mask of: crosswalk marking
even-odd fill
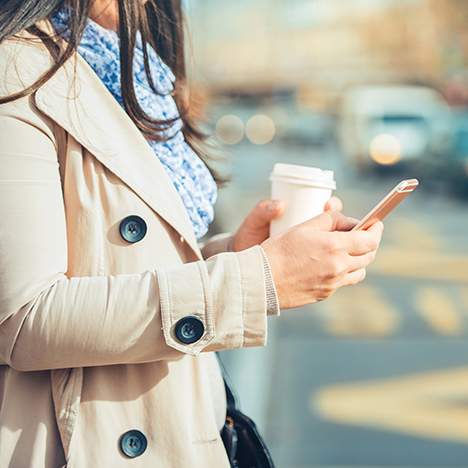
[[[319,322],[325,333],[338,337],[375,338],[396,335],[405,318],[405,307],[422,319],[435,334],[445,336],[461,336],[464,332],[468,333],[468,287],[446,291],[444,287],[438,287],[426,286],[407,290],[412,304],[401,303],[399,298],[393,299],[391,295],[385,295],[385,291],[381,288],[367,284],[361,284],[352,288],[343,288],[328,300],[313,309]]]
[[[395,247],[388,247],[382,246],[378,254],[374,265],[369,267],[369,275],[375,274],[405,278],[420,279],[468,284],[468,256],[464,255],[457,256],[447,255],[440,252],[428,252],[420,249],[417,243],[413,249],[406,249]]]
[[[463,323],[451,296],[442,290],[433,288],[426,287],[416,290],[415,300],[418,311],[425,320],[431,327],[435,331],[442,335],[452,336],[461,334]]]
[[[326,333],[340,337],[384,337],[395,333],[404,319],[405,308],[416,314],[437,334],[444,336],[460,336],[465,329],[468,333],[468,257],[465,250],[462,255],[450,254],[448,249],[441,245],[442,239],[426,226],[407,219],[402,219],[389,228],[390,244],[384,242],[377,256],[376,262],[368,268],[368,278],[364,283],[354,287],[341,289],[318,309],[320,314],[321,324]],[[400,296],[394,298],[386,294],[382,279],[387,284],[388,279],[404,283],[409,299],[409,303]],[[373,286],[373,281],[379,285],[378,289]],[[458,285],[460,293],[453,287]]]
[[[371,286],[362,284],[353,288],[344,288],[337,292],[333,297],[329,299],[325,309],[324,325],[328,333],[338,336],[388,336],[394,332],[398,324],[399,316],[398,312],[389,301],[387,301],[380,291],[376,288]]]
[[[318,412],[323,418],[338,423],[377,428],[381,430],[390,430],[415,436],[468,443],[468,408],[466,404],[468,397],[468,367],[431,372],[402,377],[362,382],[354,384],[333,385],[325,388],[310,397],[310,408],[313,413]]]
[[[467,315],[468,313],[468,285],[467,287],[461,288],[461,292],[462,300],[464,311]]]
[[[426,223],[422,224],[420,220],[416,222],[410,219],[401,217],[396,221],[391,222],[387,236],[391,243],[383,242],[378,254],[376,262],[369,271],[376,274],[406,278],[422,279],[439,281],[468,283],[468,258],[465,248],[463,255],[447,254],[446,242],[441,243],[442,238],[434,232],[433,225]]]
[[[440,243],[440,238],[431,231],[431,225],[423,224],[419,219],[417,223],[411,219],[399,216],[390,223],[389,230],[389,237],[400,246],[406,249],[414,250],[417,249],[423,250],[427,253],[438,252],[444,250]]]

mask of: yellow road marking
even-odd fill
[[[461,289],[461,291],[462,299],[464,308],[466,313],[468,313],[468,287],[465,287]]]
[[[425,287],[417,290],[415,300],[418,311],[433,330],[443,335],[456,335],[461,334],[463,323],[452,298],[445,292],[439,289]]]
[[[403,433],[415,436],[468,443],[468,409],[466,402],[468,395],[468,367],[453,370],[432,372],[406,377],[363,382],[356,384],[335,385],[324,388],[316,394],[311,396],[310,403],[311,410],[318,413],[324,418],[339,423],[371,427]]]
[[[467,254],[461,256],[449,255],[444,253],[446,242],[442,245],[439,238],[431,230],[431,226],[405,218],[399,218],[389,223],[389,228],[385,236],[389,241],[383,243],[379,251],[375,264],[369,268],[369,273],[406,278],[411,278],[457,282],[468,282],[468,258]]]
[[[386,247],[383,245],[378,254],[375,263],[369,267],[369,274],[380,274],[386,276],[392,276],[404,278],[412,278],[441,281],[468,283],[468,256],[455,256],[445,255],[441,253],[421,251],[417,246],[410,250],[393,247]]]
[[[326,330],[331,334],[339,336],[365,336],[378,337],[390,335],[394,331],[398,324],[399,316],[398,312],[383,296],[379,290],[370,286],[362,284],[353,288],[344,288],[340,290],[326,302],[324,318]]]
[[[423,225],[419,219],[417,223],[411,219],[398,217],[389,224],[389,237],[400,246],[412,249],[416,248],[421,250],[435,252],[443,250],[438,238],[433,234],[431,232],[431,226],[424,224]]]

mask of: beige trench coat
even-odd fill
[[[223,240],[199,246],[182,202],[157,157],[135,125],[84,60],[77,55],[33,95],[0,106],[0,466],[14,468],[35,467],[103,468],[136,467],[181,468],[221,468],[229,466],[216,421],[215,392],[224,392],[214,350],[265,345],[267,320],[262,251],[259,245],[238,253],[223,252]],[[0,45],[0,95],[7,95],[35,81],[52,63],[43,44],[10,39]],[[203,323],[204,335],[194,343],[184,345],[175,335],[176,322],[188,316],[197,316]],[[120,222],[132,214],[141,217],[147,225],[146,235],[138,242],[128,243],[119,232]],[[122,434],[134,429],[146,436],[147,449],[137,458],[127,458],[120,446]]]

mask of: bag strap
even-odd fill
[[[228,412],[232,412],[237,409],[236,399],[235,398],[230,387],[227,382],[226,378],[223,377],[225,390],[226,394],[226,398],[227,408]]]
[[[260,468],[274,468],[274,464],[269,451],[263,439],[258,431],[254,422],[244,414],[239,411],[237,404],[236,398],[228,382],[230,379],[224,365],[220,359],[218,353],[216,353],[222,371],[226,397],[227,413],[236,420],[235,426],[240,422],[240,429],[243,434],[242,440],[248,439],[248,450],[251,461],[255,460],[252,466],[249,461],[249,466]],[[232,468],[239,468],[241,464],[238,459],[241,454],[238,455],[238,437],[237,428],[233,427],[227,438],[230,442],[226,445],[224,438],[223,439],[230,461]],[[226,425],[222,432],[224,433],[226,429]]]
[[[226,400],[227,408],[228,412],[232,412],[238,409],[237,399],[234,394],[230,384],[228,382],[230,378],[224,365],[224,364],[220,358],[218,352],[215,352],[216,356],[222,372],[223,379],[225,390],[226,396]]]

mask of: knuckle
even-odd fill
[[[338,239],[334,236],[328,236],[325,240],[325,248],[327,252],[335,252],[339,250],[340,248],[340,243]]]
[[[318,293],[317,297],[317,301],[321,302],[327,299],[333,294],[334,290],[330,288],[324,288]]]
[[[323,275],[325,280],[333,280],[341,274],[342,270],[342,269],[341,265],[339,261],[335,259],[333,259],[328,262],[325,269],[324,268],[324,273]]]
[[[327,297],[326,297],[327,299],[334,295],[335,291],[336,293],[337,288],[335,287],[327,291]]]
[[[335,279],[337,277],[338,277],[342,276],[348,269],[348,265],[343,261],[339,260],[335,260],[337,261],[333,262],[333,271]]]
[[[330,283],[329,283],[325,289],[324,287],[324,291],[325,293],[327,298],[333,295],[339,287],[340,286],[338,281],[334,281]]]

